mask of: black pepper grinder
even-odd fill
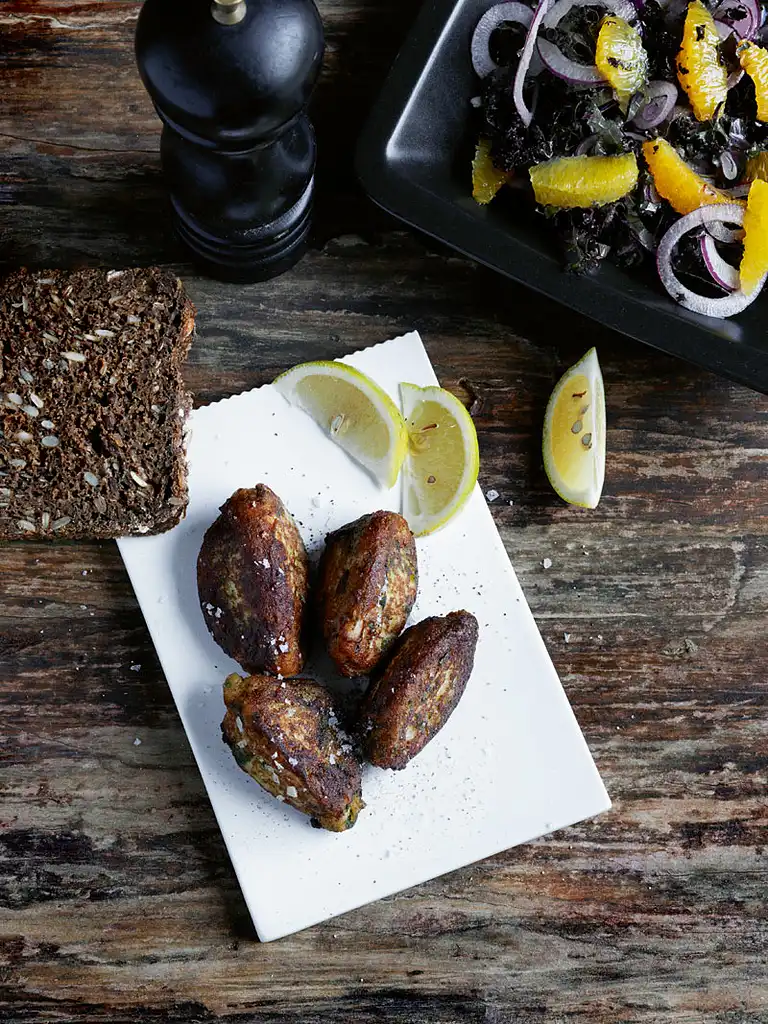
[[[140,75],[162,121],[161,158],[170,193],[176,230],[203,269],[214,276],[237,281],[265,280],[287,270],[302,256],[310,224],[316,151],[313,129],[305,110],[321,66],[324,45],[321,18],[311,0],[158,0],[144,0],[136,31],[136,54]]]

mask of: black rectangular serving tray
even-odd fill
[[[358,142],[357,171],[364,188],[377,204],[403,221],[505,275],[639,341],[768,394],[768,294],[761,295],[744,313],[730,320],[716,320],[686,311],[668,298],[653,270],[623,271],[606,263],[594,275],[578,276],[563,272],[554,241],[542,219],[523,209],[513,196],[499,198],[483,208],[471,198],[471,141],[469,137],[470,98],[480,90],[469,56],[471,35],[479,18],[494,0],[427,0],[395,63]]]

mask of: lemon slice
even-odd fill
[[[369,377],[344,363],[332,361],[317,361],[300,364],[276,378],[272,385],[292,404],[304,410],[329,434],[330,438],[365,468],[386,488],[394,487],[408,447],[408,437],[403,418],[391,398]]]
[[[472,493],[479,472],[479,452],[475,426],[463,404],[451,393],[437,386],[421,387],[403,382],[400,387],[402,405],[409,437],[409,447],[404,469],[403,496],[403,514],[415,536],[424,536],[440,529],[456,516]]]
[[[585,356],[565,373],[551,394],[545,415],[543,435],[543,454],[545,470],[555,492],[568,503],[587,508],[596,508],[600,498],[604,480],[605,458],[605,406],[603,382],[596,351],[593,347]]]

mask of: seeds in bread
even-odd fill
[[[86,269],[74,272],[17,270],[0,281],[0,539],[41,538],[100,538],[162,532],[181,520],[188,502],[183,427],[192,402],[180,375],[191,341],[195,311],[177,277],[159,268],[119,270]]]

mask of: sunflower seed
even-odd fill
[[[173,496],[168,499],[168,504],[175,507],[187,505],[186,499],[181,497]]]
[[[21,430],[16,433],[16,439],[20,442],[28,442],[33,440],[33,435],[25,431]]]
[[[99,487],[99,477],[90,471],[86,471],[82,474],[86,483],[93,487]]]
[[[70,524],[72,520],[70,516],[63,516],[53,522],[52,526],[52,530],[56,531]]]
[[[26,467],[27,463],[26,459],[20,458],[9,459],[9,465],[14,468],[19,469],[23,469]]]
[[[24,412],[28,414],[30,417],[35,418],[39,415],[39,409],[34,405],[24,405],[22,408]]]
[[[55,283],[55,279],[51,278],[41,278],[37,280],[37,284],[42,285],[51,285]]]
[[[22,307],[24,314],[28,314],[29,310],[29,303],[27,298],[24,295],[22,298]]]
[[[104,338],[112,338],[115,336],[115,332],[111,330],[105,329],[96,329],[94,333],[99,337]]]
[[[143,478],[133,471],[130,471],[129,474],[135,483],[139,486],[144,488],[149,486],[148,482]]]
[[[22,368],[19,375],[21,380],[26,383],[31,383],[34,381],[34,377],[31,372],[26,369]]]
[[[42,332],[42,337],[46,340],[54,344],[58,344],[59,339],[50,333],[46,332]]]
[[[84,339],[90,341],[97,341],[97,339],[95,335],[86,333],[83,336]]]
[[[70,362],[84,363],[86,360],[86,356],[80,352],[66,351],[61,353],[61,356],[66,360]]]
[[[16,522],[17,528],[23,532],[34,532],[36,529],[35,524],[27,520],[21,519]]]
[[[42,439],[41,443],[44,447],[53,448],[59,445],[59,438],[54,435],[47,435]]]
[[[106,278],[108,282],[124,275],[125,271],[119,270],[111,270],[107,272]]]
[[[54,424],[50,419],[45,419],[41,421],[41,426],[46,429],[54,429]]]
[[[126,318],[126,322],[133,325],[140,324],[141,321],[139,317],[134,315],[128,315]]]
[[[51,298],[55,305],[61,305],[62,301],[60,297],[57,293],[51,293]]]
[[[48,370],[54,369],[54,362],[49,358],[47,357],[43,359],[43,367]]]
[[[6,395],[7,401],[15,405],[23,405],[23,400],[19,394],[11,392]]]
[[[30,399],[31,403],[39,409],[43,409],[44,403],[35,393],[30,393]]]
[[[10,488],[4,487],[0,487],[0,497],[10,498],[12,493]]]
[[[103,496],[99,495],[94,499],[94,505],[98,512],[102,514],[106,513],[107,507],[106,501]]]
[[[44,511],[41,516],[41,526],[43,530],[47,530],[50,524],[50,514],[46,511]]]

